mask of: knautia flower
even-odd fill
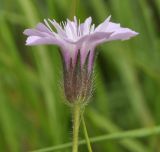
[[[132,37],[137,35],[137,33],[128,28],[123,28],[118,24],[111,22],[109,17],[102,23],[95,28],[95,23],[91,25],[92,21],[91,17],[88,18],[81,24],[78,22],[76,17],[74,17],[74,21],[68,20],[59,24],[54,20],[44,20],[44,23],[38,23],[34,29],[25,29],[24,34],[28,36],[26,41],[26,45],[38,45],[45,44],[58,45],[60,48],[60,52],[62,56],[63,63],[64,69],[64,89],[65,95],[68,101],[72,104],[76,102],[83,102],[87,101],[90,97],[92,89],[92,78],[93,68],[95,57],[96,52],[95,50],[96,46],[102,43],[114,40],[127,40]]]

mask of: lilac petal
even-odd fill
[[[97,45],[107,42],[114,40],[126,40],[130,39],[130,38],[135,36],[139,34],[138,33],[131,30],[127,30],[129,31],[122,32],[122,30],[120,33],[120,31],[116,33],[116,32],[112,34],[111,35],[109,38],[106,38],[100,39],[96,41],[95,42],[96,46]]]
[[[78,28],[79,32],[78,30],[80,36],[82,36],[83,35],[84,23],[83,23],[79,25],[79,30]]]
[[[58,40],[52,37],[53,38],[46,37],[42,38],[44,37],[34,36],[29,36],[26,41],[26,45],[36,45],[47,44],[51,44],[62,45],[62,43]]]
[[[108,17],[108,18],[95,29],[95,32],[104,32],[109,24],[109,23],[111,16]]]
[[[81,57],[81,66],[83,66],[86,60],[88,52],[91,50],[95,50],[93,49],[97,46],[96,45],[100,44],[98,43],[101,39],[102,40],[109,38],[112,33],[102,32],[95,32],[97,33],[92,33],[94,34],[84,36],[80,39],[74,42],[70,39],[69,41],[69,39],[65,39],[66,43],[68,43],[68,46],[65,47],[67,48],[66,52],[68,51],[69,53],[69,50],[72,50],[72,53],[74,50],[74,54],[76,54],[76,50],[80,49],[81,53],[80,51]],[[69,46],[69,45],[76,46],[74,49],[71,49]],[[90,64],[92,60],[93,59],[90,59]],[[75,61],[74,58],[73,60]]]
[[[39,36],[43,36],[43,34],[42,34],[38,31],[34,29],[28,29],[24,30],[23,34],[29,36],[33,36],[34,35]]]
[[[112,34],[108,40],[110,41],[113,40],[126,40],[130,39],[130,38],[135,36],[139,34],[138,33],[127,28],[122,28],[118,30]]]
[[[70,39],[75,40],[76,36],[77,38],[75,31],[74,30],[74,26],[71,22],[71,21],[68,20],[66,26],[65,25],[66,36],[67,34],[67,39]]]
[[[121,28],[119,23],[117,24],[118,23],[109,22],[108,26],[106,27],[105,31],[108,31],[113,32]]]
[[[35,29],[26,29],[23,33],[28,36],[27,40],[26,41],[26,45],[34,45],[47,44],[51,44],[62,45],[63,47],[64,43],[63,45],[63,40],[58,37],[56,33],[50,31],[49,27],[47,28],[44,24],[40,23],[38,24],[37,25]]]
[[[38,23],[36,27],[36,29],[42,32],[47,32],[45,33],[51,34],[52,32],[42,23]]]
[[[37,36],[44,37],[49,36],[51,35],[45,32],[41,32],[35,29],[27,29],[22,33],[28,36]],[[52,36],[52,33],[51,34]]]
[[[70,38],[63,38],[67,43],[74,44],[79,46],[80,45],[84,42],[85,42],[85,41],[89,36],[90,35],[86,35],[77,40],[74,40]]]
[[[98,32],[88,35],[86,35],[75,41],[74,41],[71,39],[65,39],[64,37],[64,40],[68,43],[74,44],[80,47],[81,45],[82,47],[83,43],[86,43],[86,45],[92,45],[96,44],[94,45],[98,44],[96,42],[105,38],[105,39],[111,37],[109,36],[113,33],[109,32]]]
[[[90,51],[88,65],[88,70],[89,74],[92,73],[93,65],[94,65],[95,53],[95,49],[93,47]]]
[[[86,35],[90,33],[90,28],[92,20],[92,18],[90,17],[86,19],[83,26],[83,35]]]
[[[62,57],[62,59],[64,63],[65,68],[68,69],[69,67],[71,57],[70,56],[70,52],[69,52],[62,48],[63,49],[60,49]]]
[[[65,32],[59,24],[54,20],[47,19],[50,21],[50,22],[56,29],[59,35],[59,36],[64,37],[62,36],[66,37],[66,33]]]
[[[106,30],[107,31],[113,32],[113,33],[108,40],[106,38],[106,41],[117,40],[127,40],[132,37],[137,35],[138,33],[134,31],[132,31],[132,30],[128,28],[124,28],[120,26],[120,24],[110,22]]]
[[[66,29],[66,33],[67,33],[67,31],[71,31],[70,32],[68,36],[69,38],[71,35],[72,39],[77,39],[77,23],[75,22],[73,22],[69,20],[67,20],[67,24],[65,28]]]
[[[70,59],[72,59],[73,66],[76,64],[78,51],[79,50],[77,46],[77,45],[72,44],[68,43],[64,43],[66,44],[62,47],[61,48],[61,52],[66,65],[65,65],[68,69],[70,65]]]
[[[33,35],[37,35],[37,36],[42,34],[43,36],[44,34],[53,35],[53,33],[42,23],[38,23],[36,27],[32,29],[27,29],[23,32],[24,34],[29,36]]]
[[[101,40],[105,38],[105,39],[109,38],[112,33],[113,32],[98,32],[91,34],[89,38],[89,43],[94,44],[94,42],[96,46],[96,41],[97,41]]]
[[[39,22],[34,30],[34,28],[32,29],[27,29],[22,33],[28,36],[35,36],[46,37],[49,36],[47,37],[52,36],[56,36],[56,33],[50,31],[44,24],[40,23]]]
[[[81,53],[82,63],[81,62],[82,66],[85,62],[88,52],[89,51],[96,47],[99,43],[98,42],[105,39],[109,38],[112,33],[102,32],[97,32],[95,33],[94,33],[90,35],[86,36],[84,41],[80,41],[80,40],[76,43],[81,43],[79,44],[81,47]]]

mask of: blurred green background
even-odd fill
[[[64,143],[71,141],[72,131],[71,110],[63,102],[61,86],[62,80],[62,70],[60,56],[56,46],[51,46],[29,47],[25,46],[25,37],[22,33],[24,29],[34,27],[38,22],[42,22],[44,18],[53,18],[60,22],[68,17],[73,7],[72,1],[66,0],[0,0],[0,152],[24,152],[48,147]],[[85,117],[86,123],[90,137],[141,128],[145,128],[159,125],[160,121],[160,0],[80,0],[76,11],[76,15],[82,22],[87,16],[92,16],[93,20],[96,25],[102,22],[108,15],[112,14],[112,21],[121,23],[122,26],[131,28],[141,34],[128,41],[121,42],[117,41],[107,43],[100,46],[96,49],[100,52],[96,61],[95,72],[95,89],[91,101],[87,107],[85,113]],[[92,144],[94,152],[156,152],[160,151],[160,135],[148,136],[136,139],[131,139],[107,140]],[[87,152],[86,144],[79,147],[79,151]],[[80,139],[84,138],[83,132],[80,130]],[[71,152],[69,148],[58,151]]]

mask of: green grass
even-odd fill
[[[79,0],[77,8],[68,0],[48,0],[44,1],[40,0],[15,0],[14,2],[10,0],[0,0],[0,138],[0,151],[16,152],[37,150],[41,151],[45,150],[50,151],[56,150],[66,152],[70,151],[72,131],[71,110],[63,103],[61,83],[62,83],[62,73],[61,60],[56,46],[47,46],[31,47],[25,46],[25,37],[22,33],[25,28],[33,27],[39,22],[43,21],[43,18],[54,18],[59,21],[64,20],[73,13],[72,9],[76,8],[76,13],[82,22],[87,16],[92,16],[94,22],[97,24],[103,21],[108,15],[112,14],[112,21],[119,22],[124,26],[131,28],[140,33],[137,37],[125,42],[111,42],[104,44],[97,48],[99,55],[96,60],[95,73],[95,90],[92,98],[85,111],[85,117],[87,128],[92,142],[93,151],[103,152],[107,151],[112,152],[159,152],[160,134],[159,130],[160,116],[160,38],[158,27],[158,16],[160,19],[160,9],[158,0],[90,0]],[[81,143],[80,151],[87,151],[87,147],[82,139]],[[80,139],[84,138],[81,125],[80,135]],[[150,1],[155,4],[150,6]]]

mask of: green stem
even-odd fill
[[[92,152],[92,150],[89,137],[88,134],[85,122],[83,115],[83,113],[81,116],[83,128],[84,133],[86,142],[87,143],[87,147],[89,152]]]
[[[80,119],[80,114],[81,108],[79,104],[75,104],[73,108],[73,146],[72,144],[73,148],[72,146],[72,152],[78,152],[78,135],[79,131]]]

